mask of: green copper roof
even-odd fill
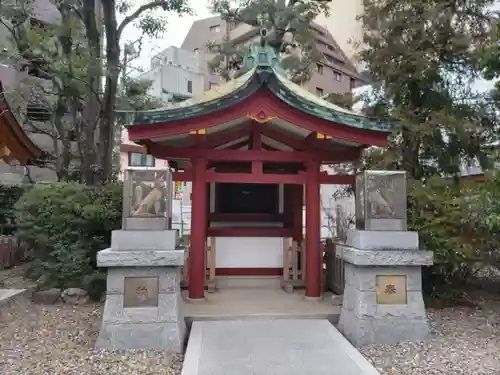
[[[298,110],[325,120],[353,127],[388,132],[389,124],[375,119],[366,117],[338,106],[316,96],[288,79],[285,73],[278,63],[279,59],[272,48],[265,45],[250,45],[244,60],[239,77],[219,86],[200,95],[186,100],[169,107],[146,111],[134,112],[133,125],[148,124],[186,119],[220,110],[239,103],[264,86],[284,102]]]

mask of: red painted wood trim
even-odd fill
[[[207,181],[212,182],[224,182],[263,183],[280,183],[301,184],[305,183],[304,174],[291,175],[281,174],[264,174],[242,173],[220,173],[212,171],[206,171]],[[355,177],[352,175],[329,175],[325,172],[320,174],[320,184],[333,184],[346,185],[353,184]],[[171,173],[172,175],[173,181],[193,181],[193,175],[192,170],[181,171]]]
[[[306,296],[315,298],[321,296],[321,265],[322,259],[319,248],[320,240],[320,184],[319,180],[320,174],[320,167],[318,163],[310,162],[307,167],[306,202],[306,234],[305,238],[306,246],[306,260],[305,264],[306,270]]]
[[[191,169],[188,170],[172,172],[172,180],[175,181],[193,181],[193,173]]]
[[[222,133],[217,134],[205,135],[206,140],[205,143],[206,148],[213,148],[221,146],[225,144],[250,135],[252,130],[250,125],[245,127],[234,130],[226,131]]]
[[[278,151],[256,150],[211,149],[191,148],[169,148],[156,144],[152,143],[149,147],[150,152],[154,157],[165,160],[176,159],[180,159],[205,158],[209,160],[224,161],[248,161],[277,162],[305,162],[310,160],[338,162],[350,160],[345,158],[341,152],[332,152],[328,153],[324,152],[308,151]]]
[[[249,183],[272,184],[304,184],[306,180],[305,172],[299,172],[299,174],[269,174],[247,173],[219,173],[212,171],[207,171],[206,178],[208,182],[231,183]]]
[[[128,152],[143,153],[144,151],[143,147],[139,145],[131,144],[123,144],[123,142],[120,146],[120,152]]]
[[[229,214],[221,213],[212,213],[208,215],[210,221],[231,222],[262,222],[260,221],[269,222],[278,222],[283,221],[284,217],[282,214],[271,214],[237,213],[227,213]]]
[[[194,175],[192,190],[191,238],[190,238],[189,263],[189,298],[194,299],[199,299],[204,298],[204,293],[206,266],[206,249],[207,227],[207,191],[205,182],[206,160],[202,159],[198,159],[194,161]]]
[[[281,276],[283,273],[283,268],[216,268],[215,271],[216,276]]]
[[[1,139],[11,151],[12,156],[16,158],[23,165],[27,165],[41,158],[43,153],[41,149],[31,140],[17,120],[12,111],[5,95],[4,94],[4,88],[2,83],[0,80],[0,114],[0,132],[2,136]]]
[[[208,228],[207,233],[209,237],[213,236],[214,237],[289,237],[291,234],[291,230],[287,228]]]
[[[228,123],[242,118],[257,117],[263,113],[265,117],[276,117],[291,123],[296,124],[309,131],[322,133],[337,139],[358,143],[362,145],[387,146],[387,133],[364,129],[356,128],[330,122],[294,109],[265,89],[261,89],[240,103],[222,110],[188,119],[154,124],[144,124],[140,126],[133,126],[129,128],[129,139],[133,141],[150,140],[175,135],[188,133],[192,131]]]

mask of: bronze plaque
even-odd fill
[[[159,277],[125,277],[124,284],[124,298],[123,307],[154,307],[158,306],[159,284]]]
[[[407,304],[407,277],[404,275],[376,275],[376,298],[377,304]]]

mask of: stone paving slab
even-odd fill
[[[25,289],[0,289],[0,305],[1,305],[7,302],[12,298],[21,293],[22,293],[27,290]]]
[[[215,321],[194,321],[192,328],[181,375],[377,375],[381,375],[342,335],[338,330],[325,319],[296,319],[278,320],[271,319],[267,320]]]

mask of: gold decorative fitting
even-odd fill
[[[247,117],[252,120],[258,123],[265,123],[274,119],[275,118],[277,117],[273,116],[267,116],[265,113],[261,111],[256,116],[254,115],[248,114]]]
[[[333,139],[333,137],[329,135],[326,135],[322,133],[316,133],[316,138],[319,139]]]
[[[189,134],[195,134],[202,135],[206,134],[206,128],[202,128],[204,129],[194,130],[189,132]]]

